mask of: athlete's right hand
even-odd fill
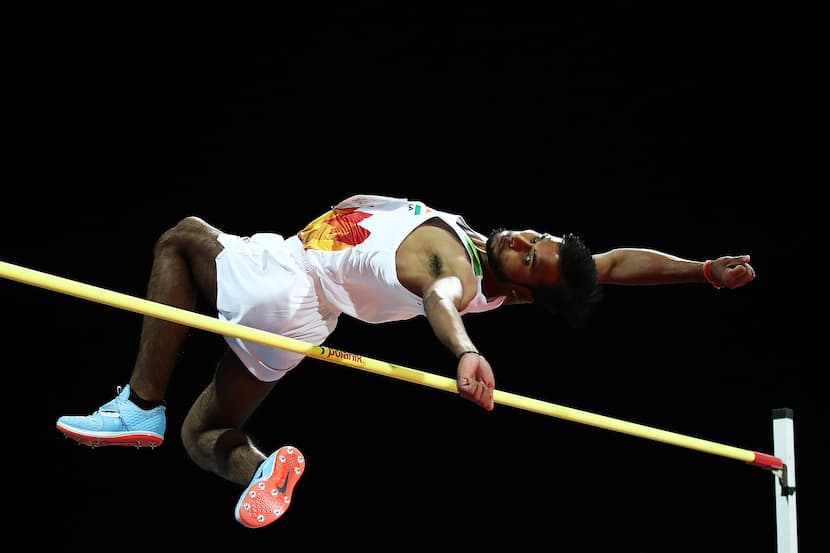
[[[495,385],[493,370],[486,358],[479,354],[468,353],[461,356],[458,363],[457,372],[457,389],[461,397],[475,403],[489,411],[494,410],[494,401],[493,392]]]

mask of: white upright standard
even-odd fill
[[[798,553],[796,505],[795,454],[794,441],[793,410],[786,408],[772,410],[773,427],[774,455],[782,460],[784,464],[783,468],[779,470],[775,481],[776,515],[778,553]]]

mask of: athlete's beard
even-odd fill
[[[495,235],[507,229],[499,228],[490,232],[490,233],[487,239],[485,248],[487,256],[487,262],[489,267],[495,274],[499,278],[504,281],[509,281],[504,271],[503,265],[501,263],[499,258],[494,251]]]

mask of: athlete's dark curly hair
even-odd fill
[[[535,304],[564,318],[569,325],[575,328],[583,327],[596,305],[601,299],[601,293],[596,266],[589,249],[580,236],[569,233],[563,236],[559,254],[560,280],[556,285],[535,287],[532,290]]]

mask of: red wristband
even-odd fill
[[[703,273],[707,281],[713,285],[717,289],[721,289],[722,285],[712,276],[711,271],[711,266],[714,260],[706,260],[703,265]]]

